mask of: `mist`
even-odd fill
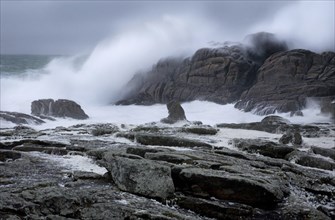
[[[285,7],[275,13],[273,17],[270,17],[261,22],[254,24],[249,28],[249,32],[252,33],[261,31],[265,31],[273,33],[288,43],[291,49],[308,49],[316,52],[335,51],[335,1],[299,1]]]

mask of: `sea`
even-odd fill
[[[69,99],[78,103],[89,116],[89,120],[81,121],[70,119],[58,119],[54,121],[49,121],[42,125],[31,125],[36,129],[53,128],[59,126],[69,126],[81,123],[89,123],[141,124],[156,122],[168,115],[166,105],[160,104],[149,106],[141,106],[137,105],[121,106],[113,105],[126,84],[137,71],[139,66],[137,61],[132,67],[130,58],[125,62],[123,57],[109,56],[109,60],[101,55],[109,55],[99,51],[95,51],[91,53],[72,56],[50,55],[1,55],[1,67],[0,86],[1,91],[0,110],[26,113],[31,114],[31,101],[50,98],[57,99]],[[244,112],[234,108],[234,103],[224,105],[203,101],[194,101],[181,104],[189,121],[200,121],[211,126],[220,123],[241,123],[261,121],[264,117],[250,112]],[[330,117],[320,113],[320,108],[317,103],[311,101],[303,111],[304,117],[298,116],[290,117],[288,113],[282,114],[276,113],[294,123],[304,124],[309,123],[325,123],[330,122]],[[8,128],[16,125],[0,120],[0,128]],[[141,66],[145,70],[151,66]]]

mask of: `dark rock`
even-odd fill
[[[42,100],[37,100],[32,102],[31,106],[31,110],[32,114],[38,116],[42,115],[42,116],[63,117],[68,117],[76,119],[87,119],[88,117],[84,111],[82,110],[81,106],[76,103],[73,101],[64,99],[60,99],[55,101],[52,99],[40,99]]]
[[[300,111],[294,111],[290,112],[290,117],[297,116],[304,116],[302,111],[298,110]]]
[[[26,114],[16,112],[0,111],[0,120],[8,121],[9,122],[20,125],[21,124],[36,124],[38,125],[46,122],[36,117]]]
[[[112,155],[114,154],[106,153],[103,159],[106,165],[107,170],[110,172],[113,179],[117,186],[122,190],[152,198],[167,199],[174,191],[174,187],[173,182],[171,176],[171,172],[170,167],[158,164],[145,159],[133,159],[117,156]]]
[[[97,136],[108,135],[113,134],[119,131],[119,128],[116,126],[112,124],[98,124],[94,126],[96,127],[94,128],[96,129],[92,130],[92,134],[93,136]]]
[[[266,116],[266,117],[262,119],[261,123],[266,124],[276,125],[285,124],[290,124],[290,122],[286,119],[283,118],[283,117],[272,115],[268,116]]]
[[[249,205],[256,207],[267,208],[271,208],[284,199],[284,193],[281,188],[281,182],[275,179],[263,179],[260,177],[252,177],[247,175],[230,173],[220,170],[213,170],[194,168],[185,168],[180,172],[179,176],[187,186],[184,190],[194,195],[206,198],[214,197],[218,199],[232,201]]]
[[[163,151],[158,149],[152,148],[143,147],[137,146],[139,147],[128,147],[126,151],[127,154],[132,154],[140,156],[144,158],[146,153],[155,153]]]
[[[286,155],[294,151],[296,149],[295,148],[288,146],[279,145],[273,142],[251,139],[233,139],[233,142],[234,146],[242,150],[246,151],[250,153],[258,153],[262,155],[274,158],[279,158],[283,159],[287,156]]]
[[[300,157],[297,161],[296,159],[296,163],[301,165],[304,166],[312,167],[327,170],[334,170],[335,168],[335,163],[333,162],[331,162],[322,158],[312,156],[308,155]]]
[[[281,218],[284,219],[312,219],[327,220],[331,220],[331,218],[330,218],[323,213],[312,207],[305,207],[302,205],[298,204],[294,204],[294,205],[286,207],[281,210]]]
[[[191,158],[185,155],[177,154],[168,153],[164,152],[158,152],[156,153],[146,153],[145,156],[146,159],[162,161],[164,161],[177,164],[181,164],[186,162],[191,161]]]
[[[313,152],[313,153],[321,155],[325,157],[328,157],[334,160],[335,162],[335,149],[328,149],[317,147],[311,147],[311,149]]]
[[[28,143],[24,143],[24,144],[17,146],[14,147],[13,150],[25,152],[30,152],[34,151],[41,152],[49,154],[64,155],[65,155],[69,152],[64,148],[54,147],[40,145],[36,144]]]
[[[82,179],[86,180],[89,179],[102,179],[103,177],[103,176],[96,173],[90,172],[78,171],[74,171],[74,172],[70,174],[70,175],[74,181],[76,181]]]
[[[302,138],[299,132],[294,132],[294,133],[290,131],[287,131],[289,132],[285,132],[287,133],[285,134],[279,139],[279,143],[283,144],[287,144],[292,143],[294,145],[301,145],[302,143]]]
[[[257,78],[254,85],[243,93],[240,98],[235,107],[247,111],[255,111],[259,114],[271,114],[275,112],[285,112],[298,111],[305,107],[307,97],[317,97],[334,96],[335,90],[335,53],[330,52],[318,54],[305,50],[293,50],[289,51],[276,53],[269,57],[259,69],[257,73]]]
[[[184,147],[203,147],[210,148],[213,147],[209,144],[199,141],[184,138],[174,137],[176,136],[171,136],[147,134],[135,134],[135,138],[138,143],[145,145],[167,146]]]
[[[314,155],[303,152],[297,151],[293,151],[293,152],[287,155],[286,158],[287,159],[296,163],[303,166],[321,169],[328,170],[334,170],[335,168],[335,163],[320,157],[317,157]]]
[[[258,65],[246,55],[246,48],[241,45],[236,45],[232,46],[226,46],[219,48],[207,48],[199,49],[192,57],[184,59],[167,59],[159,61],[150,71],[144,74],[138,74],[130,81],[126,87],[133,89],[125,94],[123,99],[117,102],[117,104],[139,104],[143,105],[158,103],[167,103],[172,100],[176,100],[182,102],[196,100],[205,100],[223,104],[230,103],[238,100],[243,91],[249,88],[253,83]]]
[[[196,126],[198,127],[191,126],[193,127],[185,127],[181,129],[182,132],[191,133],[201,135],[216,135],[218,131],[219,130],[211,127],[202,127]]]
[[[177,195],[176,203],[181,207],[193,211],[202,215],[217,219],[238,219],[247,218],[253,215],[252,214],[253,208],[249,206],[241,204],[231,202],[212,200],[208,200],[200,198],[192,197],[191,196]]]
[[[16,151],[8,150],[0,150],[0,161],[5,162],[9,160],[15,160],[21,158],[21,153]]]
[[[161,122],[169,124],[173,124],[179,121],[187,120],[186,119],[186,118],[184,110],[181,106],[179,102],[175,101],[172,101],[167,104],[167,108],[169,113],[168,117],[161,120]]]
[[[52,141],[45,141],[33,139],[25,139],[18,141],[8,142],[4,145],[6,145],[8,149],[12,149],[17,146],[27,145],[33,146],[31,145],[46,147],[64,148],[66,147],[66,144],[61,143]]]
[[[253,130],[264,131],[270,133],[285,133],[288,131],[294,131],[300,133],[301,136],[306,137],[314,137],[327,136],[330,132],[329,128],[325,128],[315,125],[306,125],[292,124],[288,122],[289,121],[278,116],[267,116],[261,122],[243,123],[237,124],[231,123],[232,124],[223,123],[215,125],[220,128],[244,129],[249,130]],[[299,138],[297,135],[297,143],[299,143]]]

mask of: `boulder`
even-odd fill
[[[170,167],[153,162],[149,160],[139,158],[133,159],[136,157],[129,158],[122,156],[113,155],[112,153],[105,153],[103,160],[105,165],[107,169],[111,174],[113,180],[120,189],[124,191],[141,195],[146,197],[155,198],[163,200],[167,199],[174,191],[174,185],[171,176],[171,171]]]
[[[31,111],[33,115],[40,116],[65,117],[67,117],[77,119],[87,119],[88,117],[86,113],[82,110],[81,106],[76,103],[73,101],[64,99],[60,99],[55,101],[52,99],[40,99],[42,100],[37,100],[32,102],[31,107]]]
[[[168,113],[169,113],[168,117],[161,120],[161,122],[169,124],[173,124],[179,121],[187,120],[186,119],[186,118],[184,110],[181,106],[179,102],[175,101],[172,101],[167,104]]]
[[[279,143],[284,144],[288,144],[290,143],[294,145],[301,145],[302,143],[302,138],[300,133],[298,132],[291,132],[290,130],[288,131],[279,139]]]

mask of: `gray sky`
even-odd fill
[[[0,50],[1,54],[74,54],[78,52],[91,50],[102,40],[117,34],[126,27],[135,27],[144,22],[159,20],[163,14],[180,15],[190,14],[200,20],[205,19],[207,23],[213,23],[215,27],[223,32],[229,32],[229,36],[240,36],[240,39],[225,39],[222,35],[222,41],[229,40],[240,40],[247,31],[259,30],[263,29],[281,33],[295,39],[303,38],[312,28],[309,24],[299,33],[291,35],[297,27],[304,27],[306,9],[301,4],[297,6],[297,2],[287,1],[180,1],[93,1],[86,0],[79,1],[41,1],[13,1],[1,0],[1,6],[1,26]],[[326,7],[320,7],[313,5],[307,9],[313,10],[317,7],[317,13],[311,13],[314,20],[322,22],[322,24],[314,24],[318,29],[312,32],[321,33],[306,40],[305,45],[313,43],[316,38],[321,42],[327,41],[322,49],[329,49],[334,50],[334,28],[334,1],[317,1],[321,4],[328,3]],[[290,16],[301,13],[300,20]],[[314,4],[315,1],[305,1],[303,5]],[[216,40],[221,40],[219,36],[215,36]],[[323,13],[326,8],[327,12]]]

